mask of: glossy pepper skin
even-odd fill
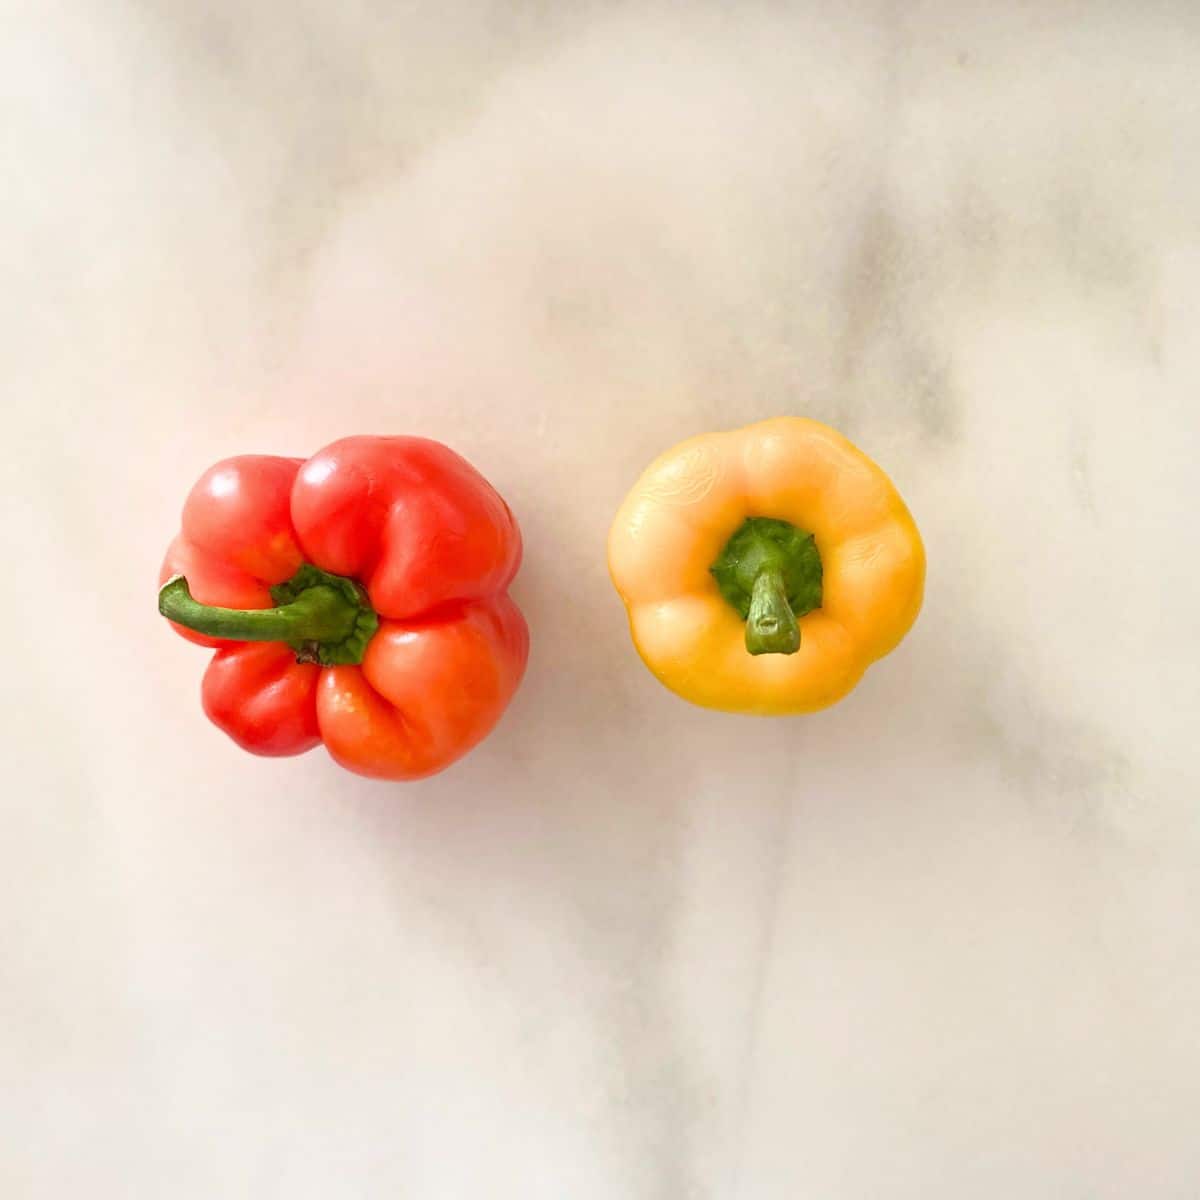
[[[202,702],[208,716],[243,748],[261,755],[298,755],[323,742],[335,761],[362,775],[395,780],[417,779],[440,771],[478,743],[496,724],[519,684],[528,658],[528,631],[522,615],[505,592],[520,564],[522,546],[518,526],[505,502],[469,463],[440,443],[413,437],[352,437],[334,443],[308,460],[252,455],[216,463],[194,486],[184,505],[181,532],[169,548],[161,573],[160,609],[184,637],[216,650],[202,680]]]
[[[672,448],[651,464],[625,499],[610,529],[608,554],[611,577],[626,606],[633,639],[646,665],[666,686],[697,705],[763,715],[806,714],[844,698],[871,663],[893,650],[914,622],[922,602],[925,571],[924,547],[908,509],[883,471],[837,431],[813,420],[784,416],[735,431],[703,434]],[[784,564],[772,587],[769,565]],[[750,554],[734,535],[753,543]]]

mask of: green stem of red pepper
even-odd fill
[[[295,649],[298,660],[329,665],[351,665],[361,663],[368,642],[378,627],[378,619],[361,588],[351,580],[306,564],[290,580],[270,589],[277,606],[263,609],[234,609],[202,604],[191,595],[186,579],[180,575],[164,585],[159,594],[159,613],[177,624],[210,637],[226,641],[281,642]]]

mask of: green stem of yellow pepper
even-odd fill
[[[746,621],[745,643],[748,654],[793,654],[799,649],[801,637],[798,619],[821,605],[823,568],[813,535],[785,521],[769,518],[749,517],[730,538],[710,570],[723,596]]]
[[[754,581],[746,622],[745,643],[747,651],[753,655],[768,653],[793,654],[800,647],[800,631],[798,623],[787,599],[782,570],[774,565],[762,568]]]

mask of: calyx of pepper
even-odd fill
[[[732,535],[710,568],[722,596],[746,622],[745,645],[751,655],[771,653],[793,654],[800,648],[799,618],[821,606],[823,567],[813,535],[787,522],[771,518],[750,517]]]
[[[269,589],[276,607],[261,609],[233,609],[202,604],[192,597],[185,577],[177,576],[167,582],[159,592],[159,612],[168,619],[191,630],[226,641],[284,642],[296,652],[297,661],[331,665],[359,665],[379,622],[364,589],[352,579],[332,574],[306,563],[290,579]]]

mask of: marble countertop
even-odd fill
[[[1194,519],[1200,497],[1200,12],[1191,3],[565,4],[17,0],[0,39],[3,472],[5,782],[0,850],[0,1189],[6,1197],[410,1197],[414,1200],[1190,1200],[1200,1193],[1200,585]],[[154,578],[186,487],[212,460],[247,451],[305,454],[349,432],[414,432],[445,439],[479,465],[520,515],[528,554],[514,592],[534,631],[529,677],[496,735],[452,772],[412,787],[377,785],[337,770],[322,753],[279,762],[246,757],[203,720],[197,699],[203,655],[160,627]],[[911,636],[841,705],[808,719],[754,720],[695,710],[663,691],[637,661],[603,559],[610,515],[648,458],[684,436],[787,411],[834,423],[885,466],[912,507],[930,554],[927,605]]]

